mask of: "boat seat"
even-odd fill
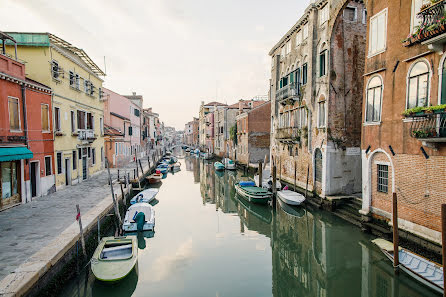
[[[132,253],[132,244],[124,244],[126,245],[122,245],[114,247],[104,248],[101,253],[100,255],[100,259],[108,260],[112,260],[125,259],[131,257]]]

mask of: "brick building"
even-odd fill
[[[322,197],[341,194],[353,194],[361,191],[361,158],[360,153],[361,113],[366,23],[366,11],[362,1],[319,0],[311,3],[297,22],[270,51],[272,62],[270,90],[272,123],[271,154],[277,166],[278,174],[284,181],[293,182],[295,166],[297,165],[297,186],[305,188],[308,168],[310,173],[308,188]]]
[[[270,119],[271,111],[271,102],[269,101],[265,102],[261,101],[262,104],[252,109],[239,114],[236,118],[237,126],[237,146],[236,144],[237,149],[236,160],[241,163],[248,165],[253,163],[257,163],[264,160],[265,156],[269,156],[270,152],[270,131],[271,123]]]
[[[5,48],[2,48],[0,54],[0,182],[0,210],[22,203],[30,202],[34,197],[43,196],[55,190],[54,161],[53,157],[54,149],[54,142],[52,118],[51,97],[52,92],[50,88],[40,83],[25,77],[25,64],[19,61],[16,54],[14,59],[6,56]],[[0,41],[7,40],[15,44],[15,40],[0,31]]]
[[[204,151],[206,147],[206,130],[207,125],[206,118],[207,114],[214,111],[217,107],[223,106],[227,105],[222,103],[216,102],[212,102],[205,104],[203,100],[200,105],[199,116],[199,124],[198,145],[200,149]]]
[[[393,1],[376,0],[367,4],[368,19],[367,46],[367,56],[365,64],[363,111],[362,137],[363,205],[360,213],[390,220],[392,209],[392,193],[398,193],[399,227],[431,242],[441,243],[440,205],[446,202],[445,188],[446,178],[446,104],[446,88],[445,39],[444,1],[440,1],[420,12],[421,6],[428,1],[417,0]]]

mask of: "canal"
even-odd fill
[[[330,296],[375,297],[398,296],[405,297],[438,296],[402,272],[396,277],[391,264],[371,242],[374,238],[327,212],[311,208],[293,208],[278,204],[274,210],[270,207],[251,204],[236,196],[233,185],[239,179],[246,179],[241,171],[219,173],[214,171],[212,163],[190,156],[179,160],[182,164],[180,172],[168,175],[164,181],[157,196],[155,232],[138,236],[139,251],[138,270],[117,284],[109,285],[96,281],[89,268],[83,270],[80,275],[65,286],[60,296],[185,296],[189,297],[208,296],[256,296],[291,296],[326,297]]]

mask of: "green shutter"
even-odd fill
[[[441,96],[441,100],[440,104],[446,104],[446,69],[444,64],[443,69],[442,75]]]
[[[290,73],[290,83],[291,85],[294,81],[294,72]]]

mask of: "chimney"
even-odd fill
[[[239,114],[238,112],[239,116],[242,112],[243,114],[243,99],[240,99],[239,102]]]

